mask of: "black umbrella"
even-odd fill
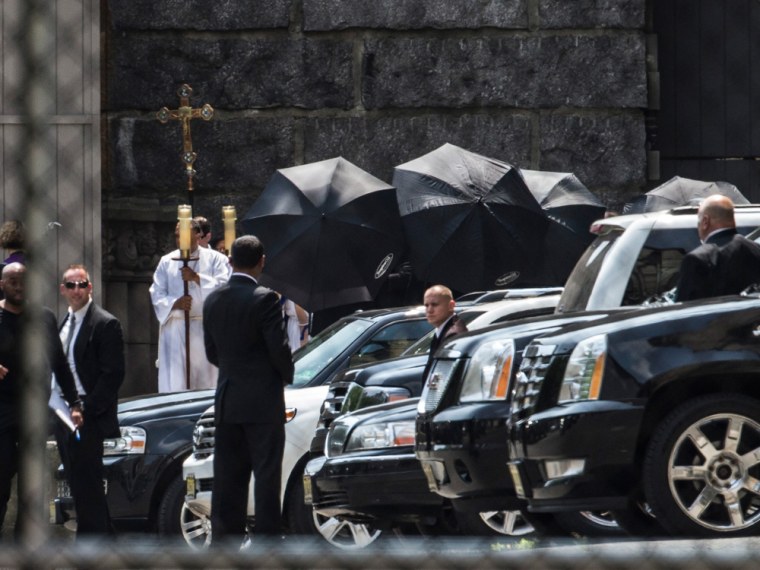
[[[418,279],[430,283],[442,283],[459,292],[500,288],[508,284],[519,286],[554,284],[542,273],[539,255],[549,221],[515,167],[506,163],[473,153],[450,144],[445,145],[419,158],[395,167],[393,182],[397,189],[398,202],[413,268]]]
[[[595,236],[590,233],[591,224],[596,220],[603,217],[606,209],[602,202],[572,173],[536,171],[522,169],[521,173],[529,189],[551,221],[544,242],[544,251],[541,257],[544,264],[544,272],[553,276],[558,283],[564,283],[579,258]]]
[[[398,261],[404,246],[403,235],[394,188],[340,157],[319,162],[277,170],[242,222],[245,232],[259,237],[265,245],[266,261],[262,282],[312,312],[343,305],[371,301],[387,277],[389,271]]]
[[[624,214],[634,213],[651,212],[670,209],[679,206],[698,205],[701,200],[713,194],[721,194],[730,198],[734,204],[745,204],[750,203],[734,185],[723,181],[717,181],[713,182],[697,180],[676,176],[635,199],[624,207]]]

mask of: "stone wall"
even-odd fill
[[[178,203],[186,202],[186,181],[179,158],[181,139],[178,123],[159,124],[154,111],[178,106],[177,88],[184,82],[193,86],[192,106],[210,103],[217,110],[212,122],[192,121],[192,139],[198,154],[194,213],[205,215],[221,230],[221,204],[235,204],[240,217],[248,210],[276,169],[341,156],[386,181],[392,180],[393,168],[448,142],[526,168],[573,172],[613,210],[645,185],[646,159],[644,118],[647,99],[645,0],[257,0],[152,0],[109,0],[104,15],[104,201],[106,303],[125,320],[134,371],[126,390],[136,393],[155,389],[155,370],[145,364],[155,358],[155,320],[146,301],[153,263],[170,243]]]

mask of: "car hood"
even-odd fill
[[[596,321],[572,322],[556,331],[536,339],[536,344],[551,344],[561,346],[563,351],[573,347],[580,339],[603,334],[610,334],[620,331],[631,332],[637,328],[644,328],[655,325],[675,327],[692,319],[698,319],[752,308],[758,306],[758,298],[753,296],[725,296],[705,299],[656,307],[640,308],[634,311],[614,313],[605,318]]]
[[[157,419],[197,414],[198,416],[213,403],[215,390],[196,390],[183,392],[155,394],[126,398],[119,401],[118,408],[118,416],[120,425],[133,425],[143,422]]]
[[[286,389],[284,393],[285,397],[285,404],[286,408],[296,408],[297,411],[318,411],[328,392],[329,385],[324,385],[295,389]],[[213,400],[202,410],[204,417],[210,415],[214,414],[214,404]]]

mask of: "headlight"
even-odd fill
[[[592,399],[598,399],[601,386],[607,349],[607,335],[598,335],[586,339],[577,344],[571,355],[564,374],[559,396],[559,401],[574,401]]]
[[[288,423],[293,420],[296,416],[297,412],[297,408],[292,407],[288,407],[285,411],[285,423]]]
[[[125,427],[120,427],[121,434],[119,438],[104,439],[104,456],[117,455],[144,454],[146,446],[146,432],[143,428],[127,426]]]
[[[460,402],[492,400],[504,400],[507,394],[509,382],[511,376],[513,359],[515,350],[514,343],[510,338],[504,340],[492,341],[482,345],[475,351],[468,366],[460,395]]]
[[[351,432],[346,445],[346,452],[375,449],[389,448],[413,445],[415,440],[415,424],[413,420],[398,422],[387,422],[359,425]]]

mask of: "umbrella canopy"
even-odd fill
[[[634,213],[651,212],[670,209],[679,206],[696,205],[703,199],[713,194],[721,194],[731,198],[734,204],[745,204],[750,203],[734,185],[723,181],[717,181],[713,182],[697,180],[675,176],[659,186],[638,197],[632,203],[625,205],[624,214]]]
[[[344,159],[338,158],[277,170],[257,200],[241,222],[245,232],[259,237],[265,245],[266,257],[262,283],[280,292],[311,312],[349,304],[372,301],[404,249],[403,235],[394,188]]]
[[[544,265],[544,272],[552,276],[559,283],[564,283],[580,257],[595,236],[590,233],[590,226],[596,220],[603,217],[607,207],[572,173],[538,171],[520,169],[528,188],[539,203],[551,222],[545,237],[542,258]]]
[[[516,168],[507,163],[476,154],[450,144],[446,144],[432,152],[394,168],[393,184],[397,189],[398,203],[414,272],[418,279],[430,283],[440,283],[460,292],[503,287],[508,284],[520,286],[553,284],[542,274],[538,256],[549,222]]]

